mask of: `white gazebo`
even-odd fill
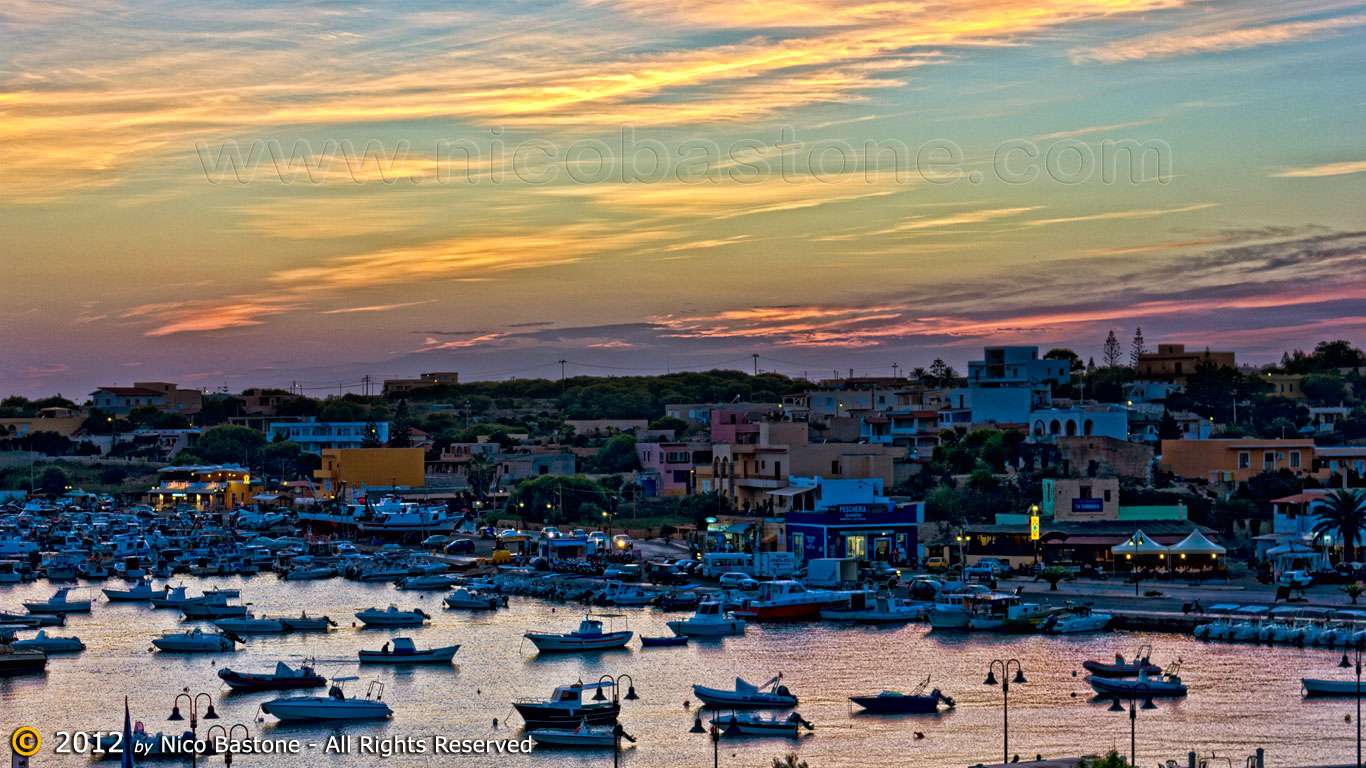
[[[1219,557],[1228,553],[1226,548],[1210,540],[1198,529],[1193,529],[1185,539],[1168,547],[1169,566],[1177,565],[1190,569],[1204,570],[1208,566],[1213,567],[1218,565]]]
[[[1135,555],[1162,555],[1168,553],[1169,548],[1158,543],[1140,529],[1135,532],[1126,542],[1110,547],[1113,555],[1125,555],[1128,559]]]

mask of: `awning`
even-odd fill
[[[724,533],[740,535],[749,533],[753,528],[753,523],[738,523],[727,526]]]
[[[1223,554],[1227,552],[1226,548],[1211,541],[1201,533],[1198,529],[1194,529],[1187,537],[1180,542],[1169,547],[1168,551],[1173,554]]]
[[[781,488],[775,489],[767,492],[767,495],[786,497],[793,497],[800,494],[812,492],[817,489],[813,487],[802,487],[788,486]]]
[[[1168,552],[1168,548],[1155,541],[1140,529],[1135,532],[1128,540],[1121,544],[1111,547],[1112,554],[1164,554]]]

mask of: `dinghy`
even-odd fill
[[[1093,676],[1105,678],[1119,678],[1134,677],[1143,672],[1150,674],[1158,674],[1162,671],[1160,667],[1150,662],[1152,650],[1150,645],[1144,645],[1139,648],[1132,660],[1126,661],[1122,654],[1116,654],[1114,663],[1107,663],[1091,660],[1084,661],[1081,666]]]
[[[1179,676],[1180,659],[1165,672],[1151,677],[1146,671],[1140,673],[1136,679],[1089,676],[1085,679],[1098,694],[1116,696],[1127,698],[1172,697],[1186,696],[1187,688]]]
[[[780,683],[782,677],[781,673],[759,687],[755,686],[738,677],[735,680],[735,688],[731,690],[716,689],[698,685],[693,685],[694,694],[706,704],[714,708],[736,709],[791,708],[797,705],[799,699]]]
[[[291,689],[317,687],[325,684],[326,680],[309,665],[303,665],[297,669],[291,667],[284,662],[278,662],[273,673],[252,673],[238,672],[226,667],[218,670],[217,674],[231,689],[251,691]]]

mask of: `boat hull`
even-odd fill
[[[548,706],[543,703],[523,703],[513,703],[514,708],[522,718],[528,729],[553,728],[573,728],[585,720],[591,725],[615,724],[620,712],[619,704],[608,702],[586,706],[560,707]]]
[[[610,650],[624,647],[635,634],[631,631],[607,633],[595,638],[579,638],[561,635],[528,634],[524,636],[541,652],[577,652]]]
[[[849,697],[850,701],[862,707],[865,712],[877,714],[925,714],[939,712],[939,700],[932,696],[907,696],[861,696]]]
[[[747,624],[743,619],[729,619],[722,621],[713,621],[699,622],[688,620],[681,620],[670,621],[665,624],[679,637],[702,636],[722,636],[743,635]]]
[[[611,733],[577,733],[572,729],[538,729],[530,732],[529,736],[539,745],[562,747],[587,748],[613,748],[614,738]]]
[[[360,663],[412,664],[433,663],[450,663],[460,646],[455,645],[447,647],[422,650],[406,653],[362,650],[358,652]]]
[[[355,700],[339,702],[321,697],[310,697],[302,699],[279,699],[262,703],[261,709],[283,721],[363,720],[388,718],[393,712],[385,703],[368,700]]]
[[[263,675],[259,674],[241,673],[226,668],[218,671],[218,676],[230,687],[235,690],[276,690],[297,689],[317,687],[324,685],[326,681],[323,677],[316,675],[290,676],[279,676],[268,674]]]
[[[678,646],[687,646],[688,638],[685,634],[673,637],[647,637],[643,636],[640,638],[642,647],[655,647]]]
[[[1359,690],[1366,691],[1366,684],[1359,685],[1355,680],[1349,681],[1326,680],[1303,678],[1302,683],[1304,695],[1308,697],[1315,696],[1356,696]]]

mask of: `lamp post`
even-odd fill
[[[215,720],[219,717],[214,709],[213,698],[210,694],[202,692],[191,696],[187,689],[181,693],[177,694],[173,702],[173,710],[167,721],[180,721],[184,720],[179,707],[179,699],[184,698],[188,701],[190,716],[190,728],[192,740],[197,740],[198,704],[200,697],[207,698],[208,704],[204,716],[204,720]],[[197,752],[192,751],[192,765],[197,764]]]
[[[966,567],[964,551],[964,544],[966,537],[960,528],[959,534],[956,538],[959,546],[960,564],[960,581],[966,582],[966,576],[965,569]]]
[[[1363,641],[1358,641],[1354,647],[1355,659],[1356,687],[1355,691],[1357,714],[1356,718],[1357,724],[1357,767],[1362,766],[1362,727],[1361,723],[1362,701],[1362,673]],[[1340,668],[1349,668],[1353,666],[1345,650],[1339,665]]]
[[[218,724],[211,726],[206,732],[206,740],[212,741],[214,729],[217,728],[223,730],[223,738],[227,741],[231,741],[238,727],[242,728],[244,732],[244,740],[250,738],[250,728],[246,724],[240,723],[235,723],[229,726]],[[224,764],[229,768],[232,764],[233,754],[231,750],[226,750],[224,756]]]
[[[1141,708],[1146,710],[1157,709],[1150,695],[1150,686],[1145,683],[1138,683],[1134,687],[1129,703],[1129,713],[1131,725],[1131,743],[1130,766],[1136,765],[1136,726],[1137,708],[1134,701],[1141,695],[1144,699]],[[1115,697],[1107,711],[1116,712],[1123,712],[1124,710],[1119,698]]]
[[[719,768],[719,750],[720,732],[716,725],[711,725],[710,729],[703,727],[701,719],[701,708],[700,706],[695,717],[694,725],[689,730],[690,733],[698,734],[709,733],[713,746],[714,759],[713,768]]]
[[[629,674],[624,674],[614,677],[609,674],[604,674],[599,679],[593,699],[595,701],[605,701],[606,697],[602,693],[603,688],[609,685],[613,688],[613,702],[619,704],[620,699],[631,700],[638,700],[639,696],[635,692],[633,680]],[[620,740],[623,736],[633,741],[633,738],[626,734],[622,726],[618,722],[613,724],[613,748],[614,768],[619,765]],[[619,690],[622,678],[626,680],[628,685],[628,693],[623,697],[619,697]]]
[[[1000,682],[1003,694],[1003,763],[1009,763],[1008,734],[1008,693],[1010,683],[1024,684],[1028,682],[1023,674],[1022,667],[1018,660],[1013,658],[1005,661],[999,660],[993,660],[989,665],[988,675],[983,684],[994,686],[998,682],[993,672],[998,664],[1002,670],[1002,674]],[[1013,665],[1015,673],[1012,681],[1010,672]]]

